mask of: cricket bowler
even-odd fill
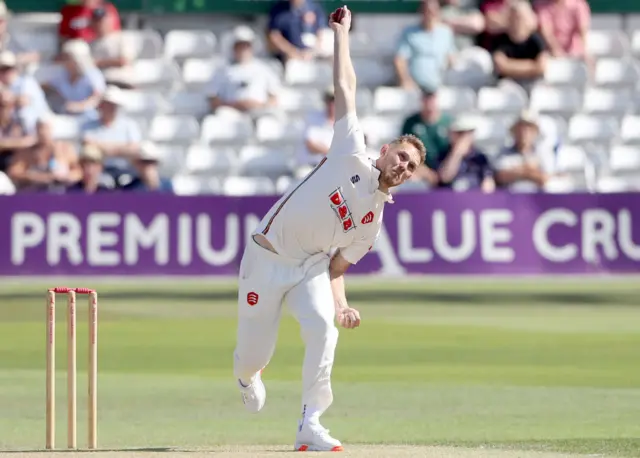
[[[305,348],[302,379],[303,389],[301,412],[294,448],[300,451],[342,451],[342,444],[320,425],[320,417],[333,401],[330,379],[338,337],[335,321],[348,330],[357,328],[361,322],[359,311],[348,306],[345,291],[344,274],[352,264],[356,264],[372,247],[381,229],[384,205],[393,202],[389,190],[411,178],[425,158],[425,147],[419,139],[411,135],[404,135],[383,146],[375,158],[369,156],[355,110],[356,78],[350,55],[349,44],[351,13],[345,5],[330,15],[330,25],[335,35],[333,71],[336,119],[331,147],[325,158],[291,191],[282,196],[262,219],[244,251],[239,271],[237,344],[234,353],[234,373],[246,409],[255,414],[265,406],[266,390],[262,380],[262,372],[274,353],[283,302],[287,303],[291,312],[300,325]]]

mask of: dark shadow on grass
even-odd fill
[[[375,304],[392,305],[399,302],[420,304],[437,303],[453,305],[493,305],[516,306],[521,304],[546,305],[586,305],[603,306],[610,305],[639,306],[637,292],[582,292],[578,291],[564,292],[527,291],[523,292],[507,291],[470,291],[453,291],[448,292],[436,291],[365,291],[357,290],[349,293],[350,300]],[[182,290],[178,289],[174,292],[145,290],[117,292],[111,291],[100,294],[100,301],[116,300],[121,301],[159,301],[181,303],[192,301],[208,303],[223,302],[233,302],[237,300],[237,293],[235,289],[211,291],[207,292]],[[33,301],[43,300],[43,296],[18,291],[14,292],[0,293],[0,301],[28,300]]]

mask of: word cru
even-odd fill
[[[330,205],[336,214],[339,220],[341,221],[344,233],[348,232],[356,227],[348,205],[346,201],[343,196],[341,187],[337,189],[331,193],[329,197],[330,201]]]

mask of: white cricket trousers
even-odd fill
[[[234,354],[234,375],[245,382],[251,381],[254,375],[268,364],[274,352],[282,309],[283,299],[287,302],[291,312],[300,325],[305,348],[303,367],[302,421],[315,420],[331,405],[333,398],[330,379],[338,337],[338,330],[334,324],[335,310],[328,269],[330,260],[328,255],[321,253],[302,261],[286,258],[265,249],[250,239],[244,252],[239,273],[238,323],[236,348]]]

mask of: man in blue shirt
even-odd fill
[[[459,117],[452,125],[450,129],[450,141],[451,145],[449,151],[438,167],[439,187],[453,189],[457,191],[480,189],[484,192],[491,192],[495,190],[494,172],[488,159],[485,154],[473,145],[474,138],[475,124],[471,118]]]
[[[285,64],[288,59],[311,59],[321,46],[321,31],[328,27],[327,15],[321,7],[312,0],[281,0],[274,5],[269,13],[268,38],[270,50],[273,56]]]
[[[173,193],[172,182],[168,179],[160,176],[158,167],[160,159],[160,153],[157,147],[151,142],[146,141],[141,144],[139,157],[134,159],[134,166],[137,172],[136,177],[129,183],[123,187],[124,190],[129,191],[156,192]]]

